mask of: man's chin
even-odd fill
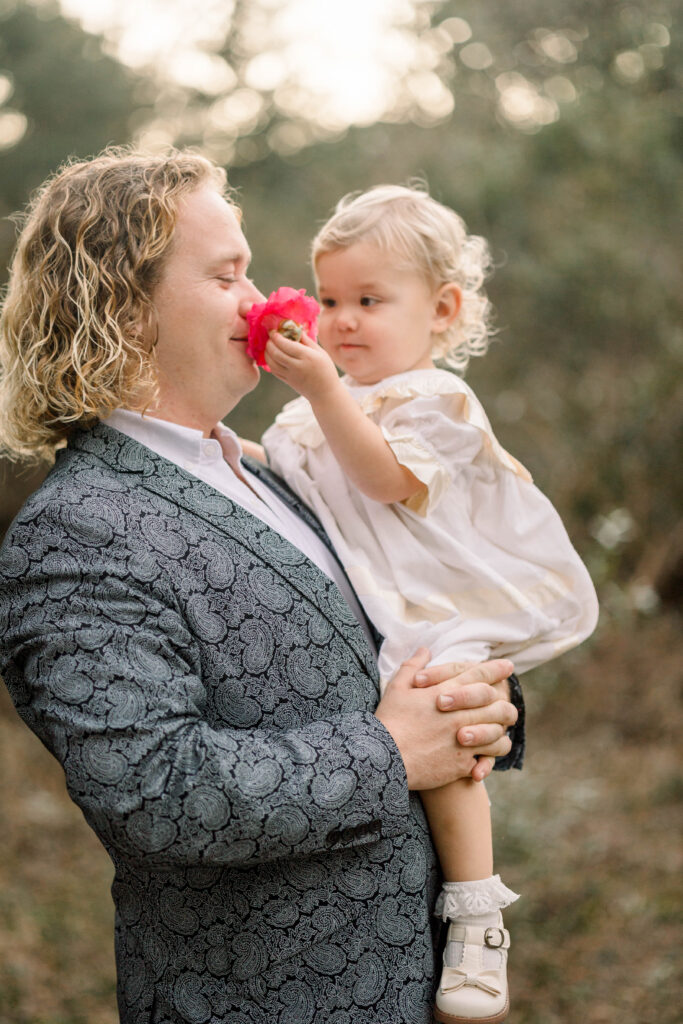
[[[240,373],[239,384],[239,395],[235,401],[236,405],[244,397],[255,389],[259,383],[261,375],[259,366],[253,360],[249,360],[249,369],[244,370],[244,373]]]
[[[260,368],[256,362],[252,359],[251,364],[253,371],[253,380],[248,388],[248,391],[252,391],[256,387],[260,380],[261,376],[261,372]]]

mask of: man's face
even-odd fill
[[[246,352],[247,324],[244,316],[254,302],[263,300],[263,296],[246,276],[251,254],[234,210],[212,185],[204,185],[184,198],[179,208],[173,241],[153,296],[158,318],[158,339],[156,351],[158,360],[160,399],[152,414],[176,423],[202,430],[205,435],[258,383],[259,369]]]

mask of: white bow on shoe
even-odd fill
[[[500,996],[502,992],[499,980],[499,970],[482,971],[475,974],[469,974],[459,968],[452,968],[444,966],[442,974],[440,989],[444,994],[456,991],[464,986],[471,986],[476,987],[494,996]]]

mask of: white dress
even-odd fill
[[[403,503],[383,504],[366,497],[350,483],[336,461],[306,399],[299,398],[287,404],[262,439],[272,467],[317,514],[329,536],[368,615],[384,638],[379,657],[380,677],[384,686],[403,660],[421,646],[430,647],[432,664],[510,656],[519,674],[576,646],[594,630],[598,612],[597,598],[589,574],[573,548],[557,512],[532,482],[529,473],[497,442],[480,402],[463,379],[443,370],[426,369],[399,374],[369,386],[358,385],[348,376],[342,380],[367,416],[379,425],[396,458],[424,484],[424,489]]]

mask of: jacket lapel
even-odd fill
[[[344,575],[351,590],[353,588],[343,565],[339,559],[336,551],[323,527],[318,519],[308,506],[300,500],[283,479],[255,459],[245,456],[243,460],[249,470],[263,482],[311,528],[332,554],[340,570]],[[366,617],[366,622],[376,647],[378,651],[383,639],[371,621]],[[359,605],[362,614],[363,610],[359,601]]]
[[[336,553],[328,537],[314,513],[300,500],[282,478],[278,476],[264,465],[251,457],[245,456],[243,460],[250,472],[263,482],[310,527],[336,557]]]
[[[310,589],[305,580],[299,580],[295,567],[288,575],[282,571],[288,564],[294,566],[301,561],[302,553],[288,541],[237,503],[178,466],[118,431],[98,422],[92,429],[78,432],[69,441],[69,449],[84,452],[100,460],[116,472],[125,475],[140,486],[174,503],[230,537],[275,571],[288,586],[294,587],[305,600],[310,600]],[[317,588],[316,599],[318,609],[353,650],[366,672],[376,678],[376,663],[361,627],[336,585]],[[300,516],[333,551],[331,544],[315,516],[298,500],[284,482],[252,459],[248,467]],[[309,566],[327,580],[325,575],[309,560]]]

